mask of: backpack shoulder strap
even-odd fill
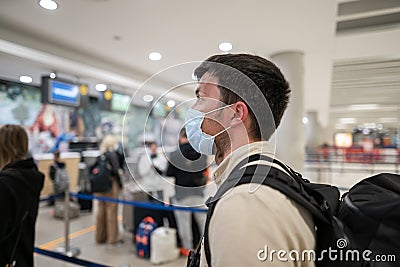
[[[327,185],[319,185],[310,183],[299,174],[286,165],[279,161],[266,156],[257,154],[249,157],[240,162],[229,175],[222,185],[220,186],[215,195],[207,200],[206,203],[209,208],[205,225],[204,240],[204,249],[207,262],[209,267],[211,267],[211,253],[209,243],[209,235],[208,233],[210,221],[217,203],[220,198],[235,187],[241,185],[257,182],[263,185],[269,186],[279,191],[309,211],[317,221],[331,225],[333,218],[330,204],[334,205],[334,198],[338,203],[339,195],[338,188]],[[324,189],[331,196],[332,200],[328,201],[323,193]],[[247,164],[256,161],[263,161],[259,164]],[[334,209],[336,206],[332,206]]]

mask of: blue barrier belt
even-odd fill
[[[39,254],[43,255],[60,260],[82,266],[95,267],[108,267],[110,266],[103,265],[88,261],[76,258],[70,257],[67,256],[62,254],[46,250],[41,249],[37,247],[34,247],[34,252]]]
[[[162,210],[171,211],[176,210],[192,212],[202,212],[206,213],[208,209],[198,208],[181,207],[179,206],[167,205],[151,203],[143,202],[130,201],[112,198],[107,197],[103,197],[86,194],[78,193],[79,194],[74,193],[70,193],[71,198],[72,197],[76,197],[82,199],[89,200],[96,199],[101,201],[119,203],[133,206],[141,208],[145,208],[157,210]]]
[[[62,196],[62,194],[54,194],[56,195],[52,195],[46,198],[41,198],[39,201],[41,202],[53,200]]]

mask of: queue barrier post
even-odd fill
[[[64,234],[65,232],[64,241],[64,247],[60,247],[56,248],[56,252],[57,252],[69,257],[77,257],[80,253],[80,248],[76,247],[70,247],[69,237],[70,225],[70,193],[68,187],[65,191],[64,204]]]

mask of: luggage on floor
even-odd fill
[[[64,219],[64,211],[65,203],[62,201],[58,202],[58,200],[55,204],[54,209],[54,216],[55,218]],[[79,217],[80,213],[80,205],[74,202],[70,202],[69,213],[69,215],[70,219],[74,218]]]
[[[89,172],[86,164],[82,162],[79,165],[79,183],[80,189],[79,193],[82,194],[92,194],[89,176]],[[90,212],[92,211],[93,205],[93,200],[89,200],[78,198],[78,204],[80,205],[81,211]]]
[[[142,258],[149,258],[150,256],[151,240],[150,238],[153,231],[157,228],[157,224],[152,217],[145,217],[139,225],[135,234],[136,248],[137,255]]]
[[[174,260],[178,258],[180,254],[177,245],[176,233],[176,229],[165,227],[159,227],[153,231],[151,235],[150,260],[151,263],[156,265],[166,263]]]
[[[87,212],[91,212],[93,208],[93,200],[89,200],[78,198],[78,203],[80,206],[80,210],[83,211]],[[91,192],[85,191],[79,191],[79,194],[91,194]]]
[[[140,190],[139,189],[136,185],[132,184],[126,184],[124,185],[123,194],[123,199],[129,201],[133,201],[144,202],[148,201],[148,197],[146,193]],[[134,212],[135,208],[133,206],[129,205],[123,205],[122,210],[122,221],[124,230],[128,231],[129,232],[134,233],[135,228],[134,223]]]

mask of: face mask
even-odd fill
[[[226,106],[204,113],[195,109],[189,108],[186,114],[185,123],[186,132],[190,145],[198,152],[202,154],[209,155],[213,155],[213,148],[215,137],[232,127],[230,126],[213,136],[208,135],[202,131],[201,126],[204,119],[207,114],[232,106],[233,104],[230,105]]]

